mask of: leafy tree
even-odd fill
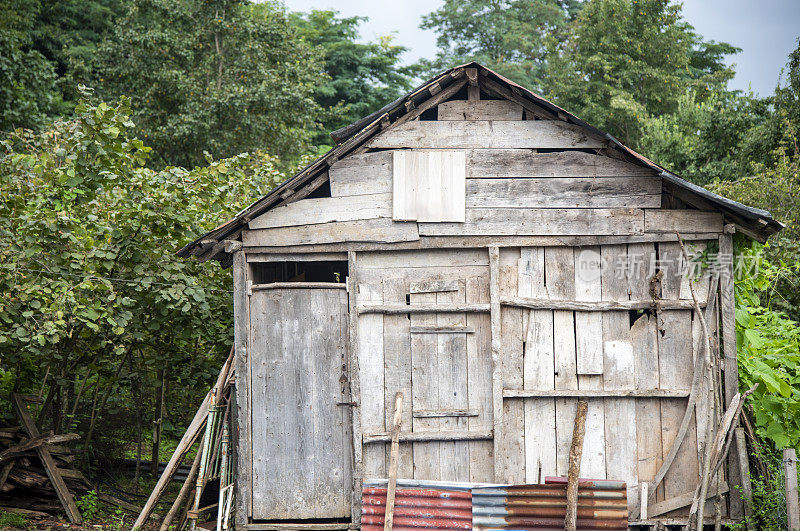
[[[357,42],[359,36],[358,27],[367,17],[338,17],[335,11],[312,10],[308,13],[291,13],[290,18],[302,38],[316,48],[316,52],[320,55],[327,78],[314,87],[314,99],[323,110],[322,129],[315,137],[317,144],[330,144],[329,132],[350,124],[391,102],[410,89],[414,68],[400,65],[402,54],[406,51],[405,47],[392,44],[392,36],[382,37],[379,41],[365,44]],[[270,5],[255,4],[252,8],[259,18],[264,11],[269,16]]]
[[[610,132],[630,145],[637,146],[646,119],[672,113],[678,110],[680,98],[691,88],[702,102],[711,91],[722,89],[734,72],[722,63],[722,57],[740,51],[726,43],[704,42],[694,31],[692,27],[681,19],[679,4],[672,4],[670,0],[588,0],[569,27],[566,40],[557,45],[549,63],[546,90],[560,105],[600,128]]]
[[[18,127],[38,128],[44,124],[54,111],[57,103],[54,71],[52,66],[42,54],[32,48],[31,32],[34,26],[39,6],[38,2],[25,0],[0,0],[0,10],[3,14],[0,18],[0,131],[6,131]]]
[[[157,171],[144,167],[151,150],[135,137],[128,99],[124,98],[115,106],[92,104],[87,93],[70,121],[59,121],[45,131],[16,130],[0,141],[0,289],[4,295],[0,303],[0,392],[46,390],[45,412],[53,430],[74,429],[91,439],[93,434],[106,438],[117,429],[127,432],[142,413],[141,387],[159,369],[169,365],[169,380],[176,384],[170,399],[178,426],[196,405],[197,396],[187,388],[201,393],[213,380],[230,346],[230,272],[175,257],[174,249],[228,217],[281,179],[273,157],[257,153],[208,163],[193,170],[171,167]]]
[[[301,153],[310,128],[314,126],[318,108],[311,95],[320,78],[320,68],[311,48],[303,43],[280,6],[272,3],[266,4],[257,18],[252,15],[245,0],[134,0],[112,35],[102,45],[101,86],[105,96],[130,95],[136,105],[134,119],[141,129],[143,139],[154,148],[156,165],[172,164],[189,167],[203,163],[205,151],[224,157],[265,147],[282,158],[292,158]]]
[[[560,39],[567,23],[579,11],[580,3],[576,0],[445,0],[442,7],[424,16],[420,28],[436,30],[439,50],[434,61],[423,61],[422,65],[430,71],[439,71],[456,64],[477,61],[533,89],[541,89],[542,81],[549,56],[547,43],[548,39]]]

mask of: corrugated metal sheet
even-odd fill
[[[409,488],[399,486],[396,491],[393,530],[398,531],[417,529],[455,530],[468,530],[472,528],[472,497],[469,488],[448,490],[440,488],[427,488],[423,487]],[[366,531],[383,531],[387,491],[386,487],[366,486],[362,490],[362,529]]]
[[[566,478],[546,478],[546,485],[519,485],[492,487],[481,487],[472,489],[473,517],[473,529],[482,530],[564,529],[564,520],[566,513]],[[577,529],[582,530],[615,529],[627,529],[628,519],[626,486],[624,482],[608,480],[579,480],[578,509]]]

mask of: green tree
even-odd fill
[[[290,15],[291,21],[305,41],[314,47],[321,58],[327,78],[314,88],[314,98],[323,111],[322,130],[314,138],[318,144],[330,144],[329,132],[350,124],[391,102],[410,89],[414,68],[400,65],[402,54],[406,51],[405,47],[392,44],[392,36],[383,37],[377,42],[359,43],[359,26],[367,17],[339,17],[335,11],[312,10],[308,13],[297,12]],[[252,8],[260,18],[262,12],[270,13],[268,4],[256,4]]]
[[[102,45],[101,85],[105,98],[129,95],[136,104],[135,119],[144,140],[155,149],[154,163],[189,167],[204,163],[204,150],[222,158],[261,147],[283,158],[291,159],[301,153],[310,129],[314,127],[318,108],[311,94],[321,78],[319,65],[311,48],[300,39],[280,5],[269,3],[260,11],[261,17],[253,17],[245,0],[135,0],[110,37]]]
[[[422,66],[432,73],[460,63],[476,61],[490,67],[524,85],[535,90],[540,90],[549,56],[547,43],[549,39],[560,39],[568,21],[578,12],[580,5],[577,0],[445,0],[444,4],[437,10],[423,16],[421,28],[434,30],[437,34],[438,53],[434,61],[422,61]]]
[[[127,433],[141,415],[140,382],[150,388],[155,371],[169,364],[169,381],[176,384],[170,400],[179,427],[196,406],[197,395],[212,382],[230,346],[231,279],[229,271],[175,257],[175,250],[270,189],[281,177],[274,158],[260,153],[213,161],[192,170],[170,167],[156,171],[143,166],[151,152],[135,135],[128,99],[123,98],[117,105],[93,104],[87,94],[70,120],[58,121],[45,131],[16,130],[0,141],[0,323],[0,392],[6,399],[8,391],[37,392],[45,385],[48,429],[68,429],[108,439],[117,430]]]
[[[54,114],[58,101],[55,83],[56,77],[52,66],[42,54],[32,48],[31,33],[34,27],[39,6],[38,2],[25,0],[0,0],[0,81],[0,131],[6,131],[18,127],[39,128]]]
[[[702,102],[713,91],[722,89],[734,72],[722,63],[724,56],[740,51],[729,44],[703,41],[689,24],[681,19],[680,4],[674,4],[669,0],[588,0],[569,27],[566,40],[557,44],[549,62],[546,91],[560,105],[600,128],[608,131],[630,145],[637,147],[645,122],[651,117],[674,113],[678,108],[680,99],[691,89]]]

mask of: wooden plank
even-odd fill
[[[476,410],[479,416],[467,418],[469,432],[480,431],[492,426],[492,359],[490,314],[468,313],[466,317],[468,326],[473,327],[476,332],[467,336],[467,372],[469,408]],[[492,482],[495,474],[492,441],[469,441],[470,482]],[[468,277],[466,281],[466,299],[468,304],[488,304],[489,298],[488,267],[482,275]]]
[[[656,172],[648,168],[605,156],[573,151],[546,153],[539,153],[531,149],[475,149],[468,152],[467,161],[467,179],[486,178],[516,178],[521,177],[538,178],[573,178],[657,176]]]
[[[360,266],[366,269],[376,268],[381,269],[389,267],[400,268],[423,268],[427,270],[434,267],[477,266],[488,266],[489,263],[484,249],[445,249],[439,248],[420,251],[401,250],[403,251],[364,253],[361,257]],[[448,282],[453,280],[449,278],[435,280]],[[426,282],[416,278],[415,281]]]
[[[526,148],[571,149],[602,148],[608,143],[601,138],[593,135],[581,127],[558,121],[475,121],[410,121],[382,132],[367,143],[366,148]]]
[[[524,405],[518,401],[503,401],[502,450],[500,463],[501,481],[514,484],[525,483]],[[503,388],[523,389],[523,317],[521,308],[501,307],[501,341],[500,362]],[[520,253],[518,249],[502,249],[500,252],[499,293],[512,295],[518,292]]]
[[[578,387],[582,390],[603,390],[604,370],[603,347],[603,314],[595,312],[575,312],[576,371],[578,376]],[[581,461],[581,476],[593,478],[606,478],[606,437],[604,400],[588,400],[588,412],[586,416],[586,439],[583,450],[584,455]],[[601,276],[603,269],[599,247],[588,247],[574,250],[574,278],[576,299],[580,301],[599,301],[601,297]]]
[[[311,288],[316,289],[339,289],[346,290],[347,286],[345,283],[317,282],[272,282],[274,283],[260,284],[254,284],[250,286],[250,292],[278,289],[307,289]]]
[[[348,274],[347,278],[348,294],[348,330],[349,378],[350,402],[355,406],[349,408],[352,425],[353,463],[353,475],[351,493],[351,520],[355,525],[359,525],[361,516],[360,504],[363,473],[363,451],[360,407],[355,407],[361,403],[359,357],[360,352],[358,334],[358,325],[359,315],[356,311],[359,275],[357,259],[358,255],[352,251],[348,251]]]
[[[306,225],[294,227],[287,227],[264,229],[243,232],[242,238],[245,247],[275,247],[344,242],[389,242],[412,241],[419,239],[419,235],[416,223],[400,223],[394,222],[390,219],[372,219],[370,220],[346,221]]]
[[[684,508],[692,504],[695,493],[695,489],[662,501],[650,505],[648,509],[648,517],[653,518],[678,509]],[[709,499],[715,497],[719,494],[730,491],[728,485],[724,483],[717,488],[716,482],[713,484],[709,486],[709,490],[707,495]]]
[[[393,181],[392,218],[397,221],[454,222],[465,222],[465,156],[464,152],[442,151],[404,151],[393,151]]]
[[[609,476],[624,480],[628,488],[627,495],[629,510],[635,513],[638,505],[637,445],[637,428],[634,421],[636,402],[617,398],[608,398],[604,402],[606,464]],[[630,334],[630,318],[627,311],[602,313],[602,328],[604,368],[604,389],[611,391],[626,391],[635,389],[635,364],[634,351]],[[606,300],[623,300],[628,297],[628,280],[625,267],[616,267],[627,263],[627,247],[622,246],[604,246],[601,250],[604,266],[602,273],[602,298]]]
[[[448,417],[475,417],[479,416],[479,409],[438,409],[436,410],[417,410],[413,411],[413,418],[425,418]]]
[[[722,233],[723,219],[722,214],[718,212],[708,212],[696,210],[673,210],[658,209],[645,211],[645,232],[665,233],[673,233],[677,231],[681,233]]]
[[[439,407],[438,345],[437,336],[429,334],[416,334],[411,337],[412,369],[412,404],[414,408],[427,409],[435,409]],[[414,479],[440,480],[441,476],[440,445],[437,439],[432,442],[413,442]],[[441,430],[437,419],[420,418],[412,420],[413,432],[429,433]],[[410,317],[410,326],[436,326],[436,313],[412,313]],[[432,293],[409,294],[411,306],[422,304],[437,304],[437,293]]]
[[[494,179],[468,179],[466,184],[467,198],[467,207],[472,208],[654,208],[661,206],[661,183],[659,178],[651,177],[615,177],[601,178],[591,177],[589,178],[516,178]]]
[[[410,326],[410,321],[407,315],[396,314],[383,316],[384,363],[385,385],[384,400],[386,404],[391,404],[394,397],[398,392],[402,392],[408,407],[403,408],[402,423],[408,430],[412,430],[412,356]],[[383,300],[387,302],[405,305],[407,292],[405,280],[386,273],[383,279]],[[412,447],[404,446],[399,449],[399,477],[409,478],[413,476],[413,458]]]
[[[263,254],[284,253],[346,252],[350,250],[361,252],[388,251],[392,252],[430,250],[447,248],[456,249],[485,249],[489,247],[554,246],[573,246],[610,245],[677,241],[675,234],[665,233],[643,233],[626,235],[564,235],[514,236],[483,235],[461,236],[423,236],[414,241],[381,243],[367,242],[356,242],[267,247],[256,246],[248,247],[248,253],[258,253]],[[711,233],[703,234],[682,234],[688,240],[717,240],[717,236]]]
[[[635,234],[643,232],[643,211],[638,209],[529,209],[507,208],[467,208],[465,223],[419,223],[419,234],[425,236],[518,235],[588,235],[611,234]]]
[[[425,293],[451,291],[458,291],[459,287],[459,281],[455,279],[440,280],[428,280],[415,282],[411,283],[410,289],[410,293]]]
[[[401,429],[403,392],[397,392],[395,399],[395,403],[391,444],[387,494],[385,512],[384,531],[392,531],[393,527],[393,522],[397,477],[398,477],[399,455],[399,434]]]
[[[444,102],[438,105],[438,121],[469,120],[522,120],[523,116],[523,109],[519,104],[506,100],[477,100],[473,101],[463,100],[453,100]]]
[[[577,527],[578,483],[580,472],[582,468],[582,457],[584,444],[586,420],[588,409],[588,403],[585,401],[579,401],[577,405],[576,413],[571,444],[569,452],[569,458],[568,475],[566,493],[566,513],[564,527],[565,531],[576,531]]]
[[[438,445],[440,442],[457,441],[471,441],[490,440],[494,437],[492,430],[468,431],[421,430],[412,432],[401,432],[399,438],[400,442],[409,442],[414,443],[415,451],[416,456],[416,448],[425,448],[424,444],[434,444]],[[363,444],[387,443],[391,441],[391,432],[385,432],[367,433],[363,433]],[[419,466],[426,466],[422,462]],[[415,474],[420,474],[416,470]]]
[[[44,466],[47,475],[55,491],[71,522],[78,525],[82,525],[82,518],[78,510],[72,495],[59,472],[57,466],[48,449],[44,446],[40,445],[36,449],[38,455]],[[20,395],[12,394],[12,402],[17,415],[25,431],[30,438],[36,438],[41,435],[35,423],[31,417],[24,402]]]
[[[463,325],[436,325],[434,326],[415,326],[410,328],[410,333],[427,334],[471,334],[475,332],[474,328]],[[457,313],[455,312],[446,312],[449,313]],[[465,312],[457,312],[461,314]],[[446,291],[441,293],[447,293]]]
[[[360,314],[375,313],[381,313],[389,315],[404,314],[441,313],[484,313],[490,311],[490,306],[484,303],[480,304],[475,304],[441,305],[437,303],[420,303],[409,306],[404,304],[392,304],[372,305],[358,306],[357,311]],[[412,294],[415,295],[424,295],[422,294]],[[434,325],[425,325],[428,326],[436,326]]]
[[[294,261],[295,262],[318,261],[345,261],[348,259],[347,252],[317,253],[252,253],[248,252],[246,257],[248,263],[263,263],[286,262]]]
[[[566,390],[578,390],[576,361],[574,320],[573,311],[553,311],[554,359],[555,389]],[[546,284],[550,298],[575,299],[574,249],[570,247],[563,248],[549,247],[545,249],[545,268]],[[576,400],[567,398],[557,398],[555,402],[556,412],[556,440],[557,448],[556,461],[557,475],[566,476],[568,469],[568,457],[572,433],[572,422],[575,416]]]
[[[659,378],[661,389],[685,389],[691,386],[694,368],[692,350],[691,311],[675,310],[666,310],[658,314],[660,334],[658,339],[659,353]],[[684,440],[664,478],[664,495],[666,499],[682,494],[698,484],[699,468],[697,460],[697,443],[696,424],[691,422]],[[662,296],[668,298],[679,297],[681,278],[676,266],[680,262],[681,252],[679,246],[674,243],[658,244],[659,261],[664,272],[661,284]],[[672,446],[678,432],[687,404],[685,400],[661,399],[662,451],[665,455]]]
[[[725,403],[726,409],[738,391],[739,374],[738,369],[735,322],[735,307],[733,265],[733,251],[732,235],[727,232],[719,237],[719,260],[722,267],[719,279],[719,310],[722,340],[722,351],[724,374]],[[727,479],[733,490],[738,491],[741,486],[741,472],[737,466],[738,458],[737,448],[731,448],[727,462]],[[741,518],[743,514],[743,504],[739,496],[729,496],[729,517],[734,518]]]
[[[384,316],[380,314],[360,314],[358,318],[358,333],[359,365],[361,428],[364,433],[385,430],[385,399]],[[363,477],[386,477],[385,449],[383,444],[363,449]],[[381,284],[359,284],[357,296],[359,304],[368,305],[380,304],[383,300],[383,289]]]
[[[467,336],[463,333],[441,333],[437,335],[439,394],[438,399],[438,407],[444,409],[465,409],[469,407],[468,398],[467,373],[463,370],[467,365]],[[468,443],[460,441],[440,442],[441,480],[469,481],[469,462]],[[438,313],[436,317],[437,327],[454,329],[466,327],[466,313]],[[438,417],[439,429],[443,431],[468,431],[467,419],[462,417]],[[464,303],[466,299],[465,286],[462,281],[459,291],[437,292],[437,303]]]
[[[507,398],[625,398],[685,398],[689,396],[690,390],[645,389],[640,390],[588,389],[562,389],[546,390],[526,389],[522,390],[516,389],[503,389],[503,396]]]
[[[498,247],[489,247],[490,291],[490,305],[492,364],[492,411],[493,433],[494,481],[501,481],[503,475],[502,470],[503,402],[502,393],[503,385],[501,361],[502,343],[500,292],[500,256]]]
[[[374,219],[391,217],[391,194],[374,194],[345,197],[330,197],[306,199],[271,209],[249,222],[248,226],[252,230],[326,223]]]
[[[544,476],[556,476],[556,443],[555,400],[550,400],[524,401],[526,483],[542,483]],[[553,312],[548,310],[529,310],[523,365],[524,393],[537,392],[547,393],[555,390],[555,377],[553,339]],[[519,290],[520,296],[546,298],[548,294],[545,284],[545,249],[541,247],[521,247]],[[510,396],[504,390],[504,398]]]
[[[660,403],[658,399],[637,400],[635,409],[637,452],[637,475],[640,482],[652,481],[663,461],[661,436],[662,432]],[[635,352],[635,384],[638,391],[657,389],[659,385],[657,330],[657,320],[655,316],[644,314],[639,316],[630,328],[630,340]],[[638,299],[650,297],[650,279],[655,271],[656,259],[654,246],[650,244],[628,244],[625,267],[628,289],[631,299]],[[663,486],[660,485],[655,494],[655,500],[663,500]]]
[[[662,310],[675,309],[689,309],[693,307],[692,302],[680,299],[670,300],[660,299],[656,302],[651,299],[623,300],[594,301],[574,300],[561,300],[521,297],[507,297],[503,296],[500,304],[531,309],[548,310],[558,310],[588,312],[600,312],[642,310],[652,310],[657,308]],[[706,304],[701,304],[702,308]]]
[[[387,194],[392,192],[392,153],[387,151],[380,151],[349,155],[333,164],[329,169],[331,193],[332,197],[340,197],[375,194]]]

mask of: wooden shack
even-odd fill
[[[736,203],[679,178],[566,111],[477,63],[452,68],[359,122],[331,134],[337,146],[232,219],[181,250],[181,254],[233,266],[237,405],[237,527],[244,529],[340,529],[359,526],[362,480],[386,477],[394,394],[404,392],[399,468],[400,478],[456,482],[537,483],[547,476],[564,476],[577,399],[589,400],[581,476],[622,480],[627,483],[631,526],[684,522],[702,470],[710,394],[694,383],[703,345],[699,316],[694,312],[691,288],[708,318],[718,383],[714,387],[725,407],[737,391],[731,237],[736,230],[762,242],[782,227],[769,213]],[[708,494],[723,493],[723,517],[740,520],[743,508],[735,489],[741,473],[731,458]],[[690,284],[677,234],[692,254],[704,253],[711,265]],[[643,491],[647,492],[647,520],[639,518]],[[688,404],[691,421],[680,430]]]

